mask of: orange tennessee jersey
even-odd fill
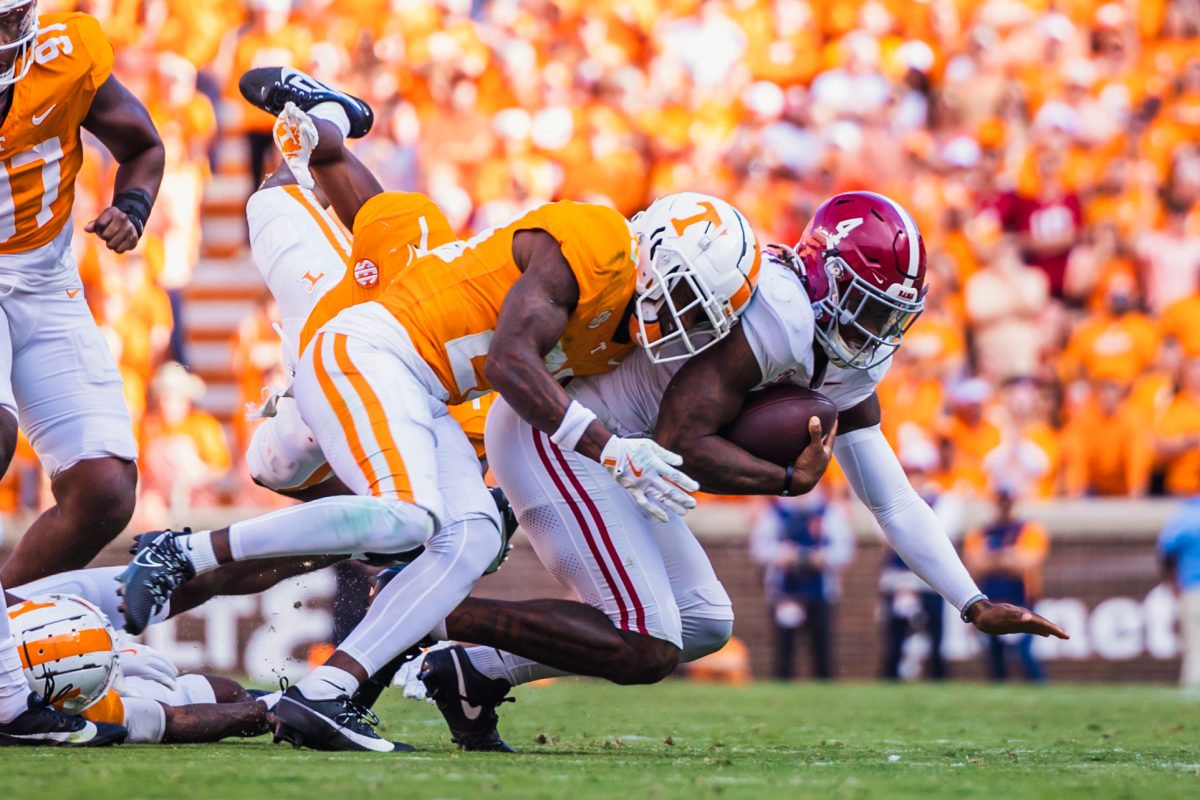
[[[486,419],[496,395],[490,394],[459,405],[449,406],[448,410],[451,416],[457,420],[474,448],[477,456],[481,459],[486,456],[484,438]]]
[[[84,718],[93,722],[99,722],[123,725],[125,721],[124,704],[119,694],[111,688],[106,695],[82,712]]]
[[[52,242],[70,218],[76,179],[83,157],[79,128],[88,114],[97,89],[107,80],[113,69],[113,50],[95,18],[78,12],[41,15],[33,65],[28,74],[15,84],[11,108],[0,132],[0,254],[24,253]]]
[[[613,341],[635,290],[637,247],[627,220],[616,211],[602,206],[562,201],[531,210],[511,223],[484,232],[466,242],[450,243],[419,259],[385,290],[379,300],[407,330],[415,347],[448,392],[447,404],[454,405],[484,395],[493,389],[484,376],[484,366],[503,301],[521,274],[512,256],[513,236],[521,230],[543,230],[555,237],[579,284],[579,301],[557,346],[544,358],[548,370],[558,378],[605,373],[617,367],[633,344]]]
[[[301,354],[320,328],[345,308],[376,299],[398,274],[424,252],[455,240],[456,236],[441,210],[424,194],[386,191],[370,199],[361,207],[354,222],[352,251],[344,278],[321,297],[313,308],[301,332],[299,346]],[[332,242],[333,232],[326,232]]]

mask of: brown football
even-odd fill
[[[793,462],[809,443],[808,420],[815,415],[821,420],[823,434],[828,433],[837,417],[838,412],[833,402],[816,391],[792,384],[782,384],[753,392],[748,395],[738,416],[720,431],[721,436],[760,459],[784,466]]]

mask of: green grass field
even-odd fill
[[[421,752],[394,756],[320,753],[270,745],[267,739],[210,746],[174,747],[127,746],[105,751],[0,750],[0,774],[6,776],[4,798],[47,800],[118,798],[570,798],[866,798],[1200,798],[1200,699],[1166,687],[1104,686],[887,686],[874,684],[701,686],[674,681],[658,686],[623,689],[594,682],[561,681],[550,686],[517,690],[518,702],[503,707],[502,732],[522,752],[514,756],[456,753],[434,708],[390,697],[379,707],[389,737],[414,743]]]

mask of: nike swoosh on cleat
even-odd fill
[[[470,720],[477,720],[482,710],[482,706],[471,704],[465,699],[466,693],[464,674],[456,652],[452,651],[450,653],[455,665],[460,701],[464,715]]]
[[[153,560],[152,555],[151,548],[147,548],[137,553],[130,564],[154,568],[165,566],[160,562]]]

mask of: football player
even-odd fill
[[[128,731],[124,726],[103,721],[94,722],[77,715],[65,713],[51,705],[50,699],[32,691],[26,679],[17,643],[12,631],[7,605],[8,601],[19,603],[21,598],[10,596],[0,586],[0,746],[45,746],[90,747],[118,744],[127,739]]]
[[[256,736],[267,732],[270,709],[278,692],[255,697],[229,678],[179,673],[176,665],[160,653],[142,644],[118,641],[110,626],[122,617],[112,615],[116,598],[114,579],[120,568],[97,568],[56,574],[16,588],[10,594],[11,607],[3,622],[21,629],[26,686],[47,696],[54,707],[82,708],[78,715],[96,727],[127,730],[129,743],[206,743],[233,736]],[[89,609],[93,616],[80,616],[80,604]]]
[[[88,563],[129,522],[135,502],[137,452],[117,366],[86,304],[71,248],[75,180],[83,159],[81,128],[90,131],[109,150],[118,164],[112,204],[84,226],[118,254],[137,246],[159,187],[164,165],[164,148],[144,106],[112,75],[113,51],[95,18],[77,13],[38,15],[35,0],[0,0],[0,327],[0,474],[9,467],[17,442],[18,421],[48,472],[56,504],[34,522],[0,572],[9,586]]]
[[[989,635],[1018,632],[1067,637],[1060,628],[1027,609],[987,600],[970,577],[933,512],[914,491],[881,432],[876,388],[905,332],[923,309],[926,253],[918,229],[909,214],[896,202],[875,193],[855,192],[832,197],[817,210],[796,249],[778,248],[763,267],[757,294],[731,334],[709,350],[683,363],[657,365],[635,353],[613,372],[572,382],[567,391],[621,436],[653,436],[685,457],[684,468],[708,491],[723,494],[794,495],[810,491],[835,453],[856,495],[869,507],[898,554],[971,623]],[[469,749],[510,751],[497,734],[495,709],[513,685],[560,674],[564,662],[575,661],[571,671],[627,683],[655,682],[683,662],[720,648],[732,633],[732,607],[706,556],[682,519],[648,520],[595,464],[565,449],[515,414],[502,397],[495,403],[488,422],[486,442],[492,467],[541,561],[562,582],[600,612],[592,616],[555,601],[506,603],[469,598],[445,622],[450,637],[489,646],[435,650],[426,655],[418,676],[448,722],[455,741]],[[755,458],[717,434],[736,417],[748,392],[785,381],[821,390],[841,411],[834,430],[822,437],[818,419],[809,422],[813,442],[794,464],[784,467]],[[575,632],[567,649],[560,629],[567,622]]]
[[[742,215],[719,199],[679,203],[658,248],[639,253],[634,231],[623,217],[606,207],[566,202],[549,204],[465,242],[452,242],[416,259],[371,302],[355,304],[315,329],[302,345],[295,392],[299,409],[334,471],[356,495],[323,499],[218,531],[179,535],[169,531],[141,537],[135,558],[124,575],[127,629],[138,630],[183,580],[225,562],[290,554],[422,551],[405,571],[387,585],[364,619],[327,662],[286,692],[277,707],[277,737],[299,744],[336,749],[394,751],[365,721],[351,698],[364,681],[418,641],[454,608],[504,549],[496,510],[477,467],[475,452],[446,408],[495,391],[563,448],[601,463],[643,509],[663,519],[692,507],[695,483],[671,464],[678,459],[646,438],[616,437],[558,383],[567,376],[609,373],[637,346],[661,362],[707,349],[726,335],[753,293],[760,261],[758,247]],[[368,290],[379,285],[380,264],[411,254],[393,246],[390,209],[375,178],[344,149],[344,138],[369,127],[364,104],[290,69],[255,69],[242,78],[243,95],[280,117],[285,156],[298,178],[311,172],[354,237],[351,269],[356,283]]]

